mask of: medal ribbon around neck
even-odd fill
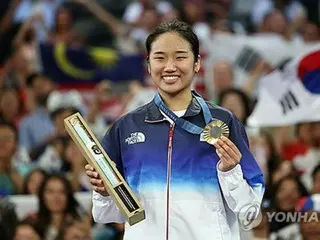
[[[221,121],[213,118],[210,111],[208,106],[202,97],[194,96],[200,105],[202,110],[206,125],[204,129],[186,120],[179,117],[175,114],[167,107],[158,93],[157,93],[154,100],[156,105],[177,125],[186,131],[190,133],[199,135],[199,134],[203,133],[204,140],[210,144],[214,144],[214,143],[219,137],[223,135],[227,137],[229,136],[229,129],[227,125]]]

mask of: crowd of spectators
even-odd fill
[[[318,0],[176,0],[170,1],[144,0],[9,0],[0,2],[0,176],[0,239],[43,239],[47,240],[62,239],[122,239],[124,228],[122,224],[97,224],[93,222],[89,206],[84,208],[73,195],[77,192],[86,192],[90,194],[91,186],[84,169],[85,159],[64,128],[63,119],[75,112],[81,112],[100,141],[110,125],[124,114],[150,101],[156,91],[147,73],[144,79],[133,79],[119,86],[108,79],[103,79],[90,90],[83,91],[76,87],[62,90],[57,81],[42,73],[38,51],[39,43],[54,44],[64,43],[73,50],[85,46],[99,46],[111,48],[122,54],[144,54],[144,41],[155,26],[162,22],[178,18],[192,25],[200,40],[201,46],[202,68],[193,85],[207,100],[231,110],[248,129],[250,147],[264,174],[266,183],[266,191],[262,206],[263,222],[250,232],[243,233],[245,239],[320,239],[320,223],[305,223],[268,221],[267,212],[320,211],[320,127],[320,122],[301,122],[294,125],[259,129],[252,129],[246,123],[257,101],[260,79],[281,65],[285,59],[262,54],[244,66],[235,53],[238,46],[232,46],[244,38],[268,43],[273,52],[284,51],[283,56],[295,57],[294,53],[283,50],[283,45],[298,49],[320,43],[320,4]],[[17,195],[36,196],[38,205],[37,211],[28,213],[22,218],[17,217],[10,199]],[[251,49],[243,49],[244,58],[249,58]],[[305,203],[319,201],[311,205]]]

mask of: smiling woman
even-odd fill
[[[262,174],[248,147],[248,140],[242,125],[235,115],[225,109],[208,104],[205,100],[190,88],[194,76],[200,68],[199,42],[191,27],[185,23],[175,20],[159,25],[145,42],[148,55],[148,70],[158,90],[151,102],[124,116],[113,124],[103,139],[102,145],[142,204],[146,212],[146,219],[133,227],[126,223],[124,239],[177,240],[240,239],[240,232],[236,217],[249,206],[259,206],[264,192],[264,183]],[[96,222],[105,223],[117,222],[124,223],[125,221],[106,189],[97,173],[92,166],[86,165],[87,173],[93,186],[93,217]],[[143,141],[127,141],[133,136],[144,136]]]

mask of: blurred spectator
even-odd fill
[[[306,217],[301,221],[300,222],[300,239],[307,240],[315,240],[319,239],[320,233],[320,209],[319,205],[320,201],[320,194],[314,194],[307,197],[306,197],[298,207],[298,211],[299,211],[303,214],[301,215]]]
[[[58,175],[51,175],[44,181],[40,188],[39,195],[39,211],[35,217],[36,219],[36,225],[42,235],[44,240],[53,240],[60,235],[63,235],[66,227],[76,221],[83,222],[87,222],[86,215],[78,203],[75,199],[73,195],[72,187],[68,180]]]
[[[53,44],[64,43],[68,45],[68,46],[75,47],[81,46],[84,42],[84,41],[83,37],[78,34],[73,28],[74,22],[72,14],[70,10],[66,8],[62,7],[56,11],[55,25],[53,29],[49,35],[48,42],[52,43]]]
[[[13,160],[15,154],[18,148],[17,140],[18,136],[15,126],[9,123],[2,121],[0,123],[0,138],[1,144],[0,153],[0,196],[6,196],[12,194],[20,193],[22,189],[23,181],[22,174],[14,163]]]
[[[280,10],[285,16],[285,18],[291,21],[297,16],[300,15],[305,15],[306,13],[304,8],[300,2],[296,0],[258,0],[260,1],[256,1],[256,3],[252,10],[252,20],[254,24],[254,25],[258,27],[262,23],[265,16],[273,10],[276,9]]]
[[[57,172],[61,171],[64,172],[69,171],[70,167],[70,163],[65,160],[65,153],[69,140],[69,136],[64,126],[64,119],[73,114],[79,112],[83,114],[84,108],[82,98],[80,94],[76,91],[69,91],[62,93],[58,91],[52,91],[48,99],[47,106],[51,119],[54,124],[55,131],[51,141],[45,144],[41,145],[44,150],[42,154],[38,158],[37,164],[40,168],[44,169],[49,172]]]
[[[140,1],[135,1],[130,3],[126,8],[123,17],[124,22],[132,25],[136,25],[140,24],[142,20],[141,17],[146,9],[148,9],[155,8],[157,12],[158,12],[162,15],[163,15],[170,12],[172,8],[172,4],[168,1],[164,1],[146,0],[138,0]]]
[[[229,110],[236,115],[237,118],[241,121],[243,125],[246,125],[247,118],[248,118],[251,112],[251,103],[249,97],[242,91],[238,89],[232,88],[230,88],[220,92],[219,99],[219,105]]]
[[[309,123],[300,123],[295,126],[295,133],[296,137],[293,139],[285,139],[280,143],[281,145],[281,155],[284,160],[289,160],[289,161],[293,160],[296,156],[300,155],[304,155],[308,150],[309,146],[311,142],[311,124]],[[287,131],[283,134],[288,135]],[[283,139],[283,136],[278,137]],[[288,129],[284,129],[285,132]]]
[[[132,25],[128,25],[120,20],[116,18],[109,12],[101,6],[94,0],[72,0],[75,2],[83,5],[91,12],[101,21],[105,24],[108,29],[110,29],[113,34],[116,38],[116,46],[120,51],[125,53],[140,52],[144,51],[144,44],[146,39],[148,35],[161,21],[162,14],[155,8],[150,6],[145,8],[144,9],[139,17],[139,21]],[[137,2],[132,4],[138,4]]]
[[[37,196],[39,193],[39,189],[43,182],[47,177],[47,173],[43,170],[39,168],[35,168],[26,176],[24,180],[22,194],[25,194],[29,195],[29,194]]]
[[[68,173],[68,180],[69,178],[73,188],[73,191],[83,191],[92,190],[92,187],[85,173],[85,166],[87,162],[79,149],[71,138],[70,138],[68,142],[67,143],[64,155],[65,156],[65,160],[70,164],[70,169]]]
[[[0,96],[0,118],[4,119],[5,121],[10,122],[17,126],[19,125],[19,121],[22,116],[22,102],[20,98],[17,90],[13,88],[6,88],[2,90],[0,90],[1,95]]]
[[[60,239],[62,240],[91,240],[91,232],[87,225],[80,223],[75,222],[66,228],[64,235],[64,237]]]
[[[9,240],[13,239],[15,231],[15,228],[18,222],[18,217],[16,213],[15,205],[9,201],[5,198],[6,199],[0,199],[0,233],[1,239],[5,240]]]
[[[301,197],[308,196],[308,193],[297,177],[294,177],[289,175],[278,181],[273,190],[274,195],[271,201],[271,206],[274,212],[294,213],[299,200]],[[293,219],[286,221],[277,221],[276,218],[273,218],[270,224],[271,236],[272,239],[277,239],[285,237],[285,239],[291,239],[299,234],[299,227]]]
[[[20,145],[25,147],[29,152],[33,160],[37,158],[38,151],[37,147],[47,141],[54,132],[54,127],[48,113],[46,106],[48,97],[50,93],[54,88],[54,84],[51,79],[39,74],[33,74],[28,77],[27,83],[30,88],[33,97],[35,102],[35,109],[29,114],[21,120],[21,124],[19,130],[19,141]]]
[[[320,41],[320,28],[316,25],[318,24],[308,21],[301,27],[301,36],[304,42],[307,43],[315,43]]]
[[[212,100],[213,103],[217,103],[218,98],[221,92],[233,86],[234,82],[234,75],[233,68],[232,64],[227,61],[217,61],[213,66],[213,79],[212,87],[213,85],[213,90],[212,94],[214,97]]]
[[[287,26],[287,22],[283,15],[281,11],[277,10],[274,10],[264,16],[263,21],[259,30],[260,30],[259,33],[262,34],[269,34],[269,36],[284,36]]]
[[[152,100],[155,94],[155,90],[151,88],[144,87],[140,81],[134,80],[129,85],[129,89],[130,99],[126,107],[125,113],[135,110],[140,107],[146,104]]]
[[[111,124],[116,119],[120,117],[124,111],[126,100],[123,100],[124,96],[128,94],[124,93],[116,94],[114,86],[110,81],[104,80],[97,84],[95,89],[93,93],[93,97],[89,103],[88,102],[89,107],[88,112],[88,119],[91,127],[94,125],[93,130],[101,140],[107,129],[103,126]],[[101,117],[103,118],[103,122],[101,122]],[[94,123],[98,124],[95,127],[94,124]],[[100,128],[100,133],[98,132]]]
[[[272,194],[274,193],[270,192],[273,181],[273,175],[276,170],[281,164],[281,160],[277,152],[275,147],[275,143],[273,140],[271,133],[262,130],[257,134],[252,134],[248,130],[249,139],[249,143],[251,151],[258,163],[264,175],[264,178],[266,183],[266,187],[265,198],[269,199]],[[292,172],[284,171],[284,176]],[[282,168],[281,171],[283,173]]]
[[[34,225],[34,224],[29,221],[26,220],[19,223],[18,224],[16,227],[14,236],[13,240],[39,240],[42,238]]]
[[[310,131],[309,133],[311,138],[308,150],[304,155],[298,155],[293,159],[293,163],[296,168],[300,171],[301,175],[301,179],[309,191],[313,190],[312,189],[312,172],[316,166],[320,164],[320,122],[313,122],[315,123],[310,123]]]

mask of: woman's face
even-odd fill
[[[40,240],[40,236],[37,233],[31,226],[27,225],[22,225],[17,227],[15,235],[14,240]]]
[[[61,29],[69,29],[72,23],[72,20],[71,15],[69,11],[65,9],[60,9],[57,16],[57,27],[59,27]]]
[[[221,106],[233,112],[240,121],[244,121],[245,117],[245,112],[241,97],[237,94],[233,93],[228,93],[223,99],[221,103]]]
[[[148,70],[153,80],[158,87],[160,93],[172,95],[176,95],[185,91],[190,91],[192,80],[195,72],[198,72],[200,68],[200,59],[195,63],[193,54],[190,43],[176,33],[164,33],[157,38],[152,44],[149,59]]]
[[[4,115],[8,117],[9,119],[14,120],[14,119],[19,113],[19,98],[16,92],[12,90],[13,91],[7,91],[3,93],[0,99],[0,112]]]
[[[39,188],[42,183],[44,179],[44,175],[40,172],[39,171],[34,171],[30,177],[27,187],[28,189],[28,193],[33,195],[37,195],[38,193]]]
[[[44,198],[45,204],[51,213],[61,213],[65,211],[67,207],[67,195],[66,190],[62,182],[58,179],[52,179],[47,182],[46,188],[45,186]]]
[[[6,159],[7,161],[11,160],[11,158],[14,154],[16,150],[17,145],[16,140],[16,136],[14,131],[8,126],[0,126],[0,158],[2,159]]]
[[[295,181],[291,179],[286,179],[288,180],[283,181],[276,194],[276,200],[280,209],[285,211],[289,211],[294,209],[297,203],[300,196],[299,192],[298,187]]]

